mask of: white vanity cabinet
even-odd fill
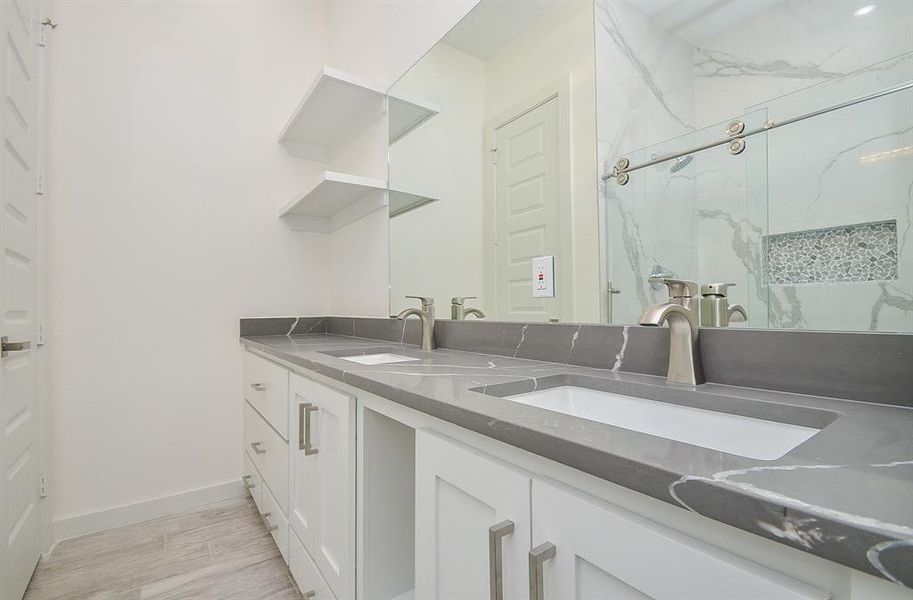
[[[332,591],[340,598],[354,598],[355,525],[355,397],[293,373],[290,382],[289,422],[293,424],[291,441],[290,482],[291,488],[290,521],[292,530],[322,574]],[[307,570],[301,564],[293,569]]]
[[[243,481],[305,598],[312,600],[490,599],[561,600],[568,598],[681,600],[826,600],[831,592],[836,600],[913,600],[913,594],[891,583],[700,517],[561,465],[315,373],[288,368],[245,351],[243,418]],[[277,415],[275,396],[284,392],[284,416]]]
[[[669,600],[687,598],[731,600],[824,600],[828,594],[612,505],[556,484],[528,476],[523,471],[454,441],[420,430],[416,435],[416,598],[527,598],[534,600],[573,598],[612,598]],[[513,523],[513,531],[499,538],[490,528],[508,520]],[[504,587],[498,592],[490,588],[499,582]]]

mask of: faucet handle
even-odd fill
[[[697,283],[692,281],[667,278],[662,278],[660,282],[667,286],[670,298],[690,298],[698,295],[699,288]]]
[[[471,296],[466,296],[462,297],[453,297],[451,300],[451,304],[463,305],[465,300],[472,299],[477,299],[477,297]]]
[[[406,298],[415,299],[419,299],[421,302],[423,308],[428,307],[434,305],[434,298],[430,297],[418,296],[407,295]]]
[[[710,284],[705,284],[701,286],[701,295],[706,296],[710,295],[726,297],[728,288],[733,287],[737,284],[733,283],[712,283]]]

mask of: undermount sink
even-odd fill
[[[377,347],[357,348],[321,351],[319,353],[363,365],[379,365],[401,363],[421,360],[420,358],[403,353],[403,348],[400,346],[381,346]]]
[[[776,460],[802,444],[840,417],[840,413],[809,406],[801,406],[784,397],[781,402],[773,398],[761,401],[727,393],[725,389],[707,390],[700,387],[681,387],[655,384],[647,381],[623,380],[572,373],[560,373],[537,378],[512,381],[475,388],[471,391],[561,414],[709,449],[758,460]]]
[[[759,460],[776,460],[820,431],[816,428],[703,409],[574,386],[562,386],[514,395],[505,397],[512,401],[664,438]]]
[[[376,353],[378,354],[355,355],[338,357],[344,360],[365,365],[375,365],[399,363],[419,360],[417,358],[391,353]]]

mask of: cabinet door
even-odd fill
[[[355,570],[355,474],[355,397],[314,382],[314,403],[318,410],[312,414],[310,426],[311,434],[311,444],[317,451],[316,484],[312,491],[315,495],[314,513],[317,523],[312,554],[319,569],[336,595],[341,598],[354,598]]]
[[[304,411],[307,406],[315,406],[313,382],[294,373],[290,377],[289,423],[291,424],[289,445],[291,458],[289,466],[290,472],[289,480],[290,486],[289,518],[291,527],[306,548],[313,553],[315,538],[316,517],[315,512],[317,477],[317,464],[319,453],[313,454],[306,453],[304,448],[305,436],[305,427]]]
[[[535,480],[532,489],[533,548],[529,562],[531,587],[542,582],[539,598],[550,599],[588,598],[630,600],[679,600],[683,598],[699,598],[703,600],[795,600],[826,599],[828,594],[685,535],[611,505],[567,489]],[[544,549],[543,543],[555,544],[554,556],[541,560],[541,576],[537,578],[533,555]]]
[[[415,599],[445,599],[525,598],[528,590],[526,564],[530,543],[529,501],[530,483],[528,476],[506,464],[452,441],[420,429],[416,434],[416,492]],[[491,530],[506,521],[512,522],[512,527]],[[501,579],[501,594],[491,589]]]
[[[292,452],[290,480],[291,484],[290,525],[337,596],[348,599],[354,595],[355,526],[355,409],[353,397],[292,373],[290,380],[290,421],[294,424],[290,441]]]

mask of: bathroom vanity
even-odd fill
[[[692,388],[670,386],[661,377],[444,349],[426,353],[411,345],[331,334],[244,336],[244,481],[304,595],[319,598],[565,598],[569,597],[736,598],[912,598],[913,573],[909,540],[913,525],[909,444],[901,440],[913,427],[913,412],[906,408],[713,384]]]

